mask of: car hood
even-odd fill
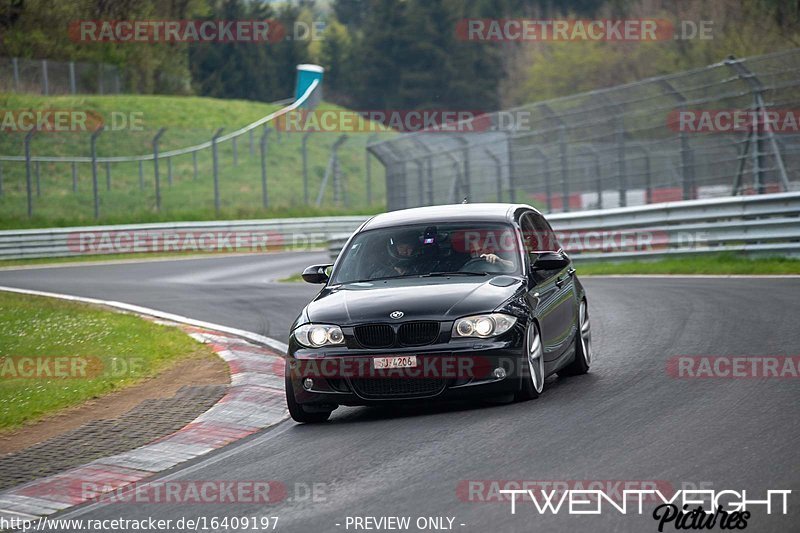
[[[320,323],[332,323],[345,326],[374,321],[391,321],[390,314],[395,311],[403,312],[402,320],[449,320],[468,315],[492,311],[514,295],[522,286],[522,280],[511,276],[500,275],[486,278],[426,278],[424,282],[417,278],[401,279],[342,285],[324,289],[313,302],[306,307],[308,321]]]

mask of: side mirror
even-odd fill
[[[332,265],[330,264],[324,264],[320,265],[313,265],[308,267],[303,271],[302,276],[303,280],[309,283],[319,284],[320,283],[326,283],[329,278],[327,271]]]
[[[564,254],[557,252],[545,252],[538,255],[535,261],[532,265],[532,270],[560,270],[568,266],[570,263],[569,257]]]

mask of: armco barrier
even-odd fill
[[[267,240],[257,242],[271,249],[301,249],[311,247],[325,247],[331,235],[354,231],[367,217],[329,217],[259,220],[158,223],[127,225],[80,227],[0,231],[0,259],[16,259],[116,254],[142,251],[130,245],[133,235],[144,236],[191,235],[201,242],[204,235],[219,235],[230,240],[234,251],[244,251],[248,243],[245,237],[244,247],[236,245],[236,236],[255,234],[265,236]],[[91,235],[112,236],[107,246],[94,247],[90,249],[81,249],[81,236]],[[197,251],[226,251],[223,243],[218,249],[204,250],[201,245]],[[115,236],[124,235],[124,246],[120,246]],[[145,251],[171,251],[168,249],[154,249],[150,247]],[[180,251],[192,251],[184,247]]]
[[[565,248],[575,260],[608,260],[711,253],[730,251],[788,256],[800,255],[800,192],[784,193],[675,202],[625,208],[557,214],[548,216]],[[76,236],[95,232],[163,234],[172,233],[265,233],[273,237],[271,244],[287,249],[327,245],[332,259],[336,257],[349,236],[367,218],[366,216],[290,219],[162,223],[127,225],[0,231],[0,259],[59,257],[86,255],[86,251],[77,250],[73,242]],[[647,235],[649,244],[644,249],[628,236]],[[120,253],[125,251],[112,247],[91,251],[96,255]],[[600,244],[594,247],[585,245],[587,241]],[[602,245],[604,238],[610,245]]]
[[[800,192],[745,196],[654,204],[636,207],[554,214],[548,216],[562,244],[575,261],[638,259],[726,252],[783,256],[800,256]],[[332,235],[328,248],[332,259],[336,259],[350,234]],[[636,236],[645,236],[649,245],[641,247]]]

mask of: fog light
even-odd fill
[[[305,378],[303,381],[303,385],[304,389],[309,390],[313,388],[314,383],[312,379],[310,378]]]
[[[504,379],[506,376],[506,372],[504,368],[499,367],[493,370],[493,376],[497,379]]]

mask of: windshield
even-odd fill
[[[344,251],[332,279],[331,284],[374,281],[384,279],[446,275],[483,276],[490,274],[518,274],[520,270],[519,248],[516,233],[511,225],[463,223],[427,224],[370,230],[357,234]]]

